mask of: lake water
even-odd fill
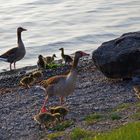
[[[140,0],[78,0],[32,0],[10,0],[6,1],[4,0],[0,0],[0,54],[4,53],[4,52],[13,47],[16,47],[16,40],[17,42],[16,34],[16,29],[19,25],[25,28],[29,31],[22,33],[22,38],[24,43],[26,47],[27,52],[25,58],[16,63],[18,68],[29,65],[36,65],[38,55],[41,54],[45,56],[54,54],[55,52],[59,59],[60,57],[60,53],[59,48],[64,47],[66,54],[70,54],[78,50],[83,50],[90,53],[98,47],[102,43],[109,40],[117,37],[126,32],[131,32],[140,30]],[[9,69],[9,64],[4,62],[0,61],[0,72],[4,69]]]

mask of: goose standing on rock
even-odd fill
[[[89,55],[81,51],[77,51],[75,54],[74,61],[72,67],[70,71],[67,75],[62,75],[54,76],[46,80],[41,81],[40,85],[44,87],[47,95],[43,105],[42,109],[45,107],[46,103],[47,102],[49,97],[56,96],[58,96],[60,99],[60,104],[62,104],[64,100],[64,96],[65,97],[71,94],[72,94],[75,88],[77,73],[77,68],[78,62],[80,57]]]
[[[12,70],[12,65],[14,62],[14,70],[16,67],[16,62],[20,60],[25,56],[26,52],[24,44],[21,37],[21,33],[22,31],[26,31],[27,30],[21,27],[18,27],[17,30],[17,47],[11,49],[4,53],[5,54],[0,55],[0,60],[7,62],[11,63],[10,64],[10,70]]]
[[[65,64],[70,64],[73,60],[69,55],[65,55],[64,52],[64,48],[60,48],[59,50],[61,50],[61,55],[63,59],[65,62]]]

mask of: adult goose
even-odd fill
[[[59,50],[61,50],[61,55],[63,59],[65,62],[65,64],[70,64],[73,60],[69,55],[65,55],[64,52],[64,48],[60,48]]]
[[[10,70],[12,70],[12,65],[14,62],[14,68],[16,68],[16,62],[20,60],[25,56],[26,52],[24,44],[21,37],[21,33],[22,31],[26,31],[27,30],[21,27],[18,27],[17,30],[17,47],[11,49],[4,53],[5,54],[0,55],[0,60],[7,62],[11,63],[10,64]]]
[[[81,51],[77,51],[75,54],[74,61],[72,67],[70,71],[67,75],[62,75],[54,76],[46,80],[41,81],[40,85],[44,87],[47,95],[44,102],[42,109],[44,109],[45,106],[47,101],[48,101],[49,97],[56,96],[58,96],[60,99],[60,104],[62,104],[64,100],[64,96],[65,97],[71,94],[72,94],[75,88],[77,73],[77,68],[78,62],[80,57],[88,55],[88,54],[85,53]]]

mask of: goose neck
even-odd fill
[[[61,52],[61,56],[64,56],[64,50],[62,48]]]
[[[20,43],[22,43],[21,32],[17,32],[17,41],[18,45]]]
[[[76,70],[76,69],[78,65],[79,58],[74,58],[74,61],[72,66],[72,70]]]

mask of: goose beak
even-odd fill
[[[23,28],[23,31],[27,31],[27,29]]]
[[[88,56],[91,55],[84,52],[82,52],[82,56]]]

